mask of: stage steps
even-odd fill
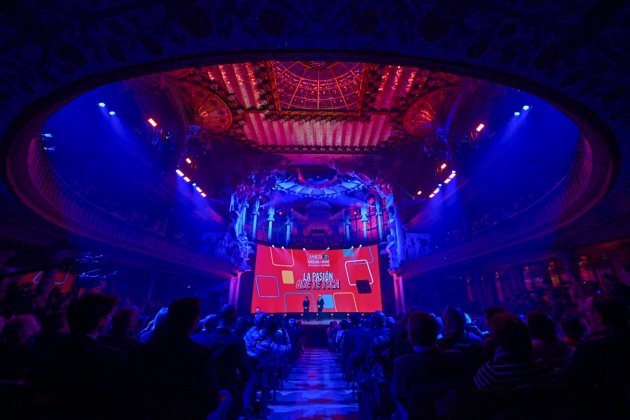
[[[293,367],[289,376],[284,382],[284,388],[277,393],[277,402],[269,406],[271,412],[268,418],[273,420],[298,419],[358,419],[358,405],[353,399],[352,390],[347,388],[347,383],[343,380],[341,371],[330,352],[326,349],[316,348],[306,348]]]

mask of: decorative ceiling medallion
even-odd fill
[[[232,114],[227,104],[216,94],[207,88],[191,82],[186,82],[180,81],[177,85],[177,91],[181,99],[185,102],[189,102],[187,107],[192,123],[201,126],[210,133],[217,134],[223,133],[231,127],[233,120]]]
[[[366,70],[369,66],[364,63],[352,62],[300,61],[287,62],[269,61],[275,87],[277,106],[281,112],[292,111],[318,111],[359,112],[361,107],[361,99],[365,84]]]
[[[404,115],[403,120],[403,125],[406,132],[415,137],[424,137],[433,134],[444,122],[444,117],[447,110],[446,108],[451,101],[451,98],[454,92],[454,88],[445,88],[436,90],[425,95],[413,102]]]

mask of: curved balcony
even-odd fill
[[[604,196],[613,177],[612,157],[603,144],[589,141],[586,137],[582,136],[573,165],[567,174],[550,190],[536,201],[504,221],[502,225],[486,229],[464,242],[447,249],[406,261],[402,268],[405,277],[414,276],[487,254],[544,236],[572,222],[589,210]]]
[[[7,171],[11,182],[21,200],[43,218],[73,233],[120,248],[191,268],[215,275],[228,276],[232,268],[226,263],[168,240],[157,232],[135,225],[108,212],[87,200],[63,181],[53,169],[38,140],[33,139],[29,142],[16,143],[8,160]]]

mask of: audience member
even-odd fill
[[[162,307],[156,314],[153,320],[149,322],[145,328],[138,334],[139,341],[142,343],[146,343],[151,337],[155,330],[161,327],[166,318],[168,312],[168,308]]]
[[[124,352],[99,344],[96,338],[108,327],[117,298],[106,294],[87,294],[73,301],[68,308],[67,318],[71,334],[63,344],[41,355],[31,372],[30,384],[32,388],[34,417],[67,418],[111,418],[124,416],[126,406],[124,402],[125,392],[127,357]]]
[[[225,305],[217,315],[218,324],[215,329],[204,334],[194,336],[193,340],[211,350],[214,364],[216,371],[217,382],[220,389],[230,391],[231,401],[228,418],[237,418],[241,409],[244,386],[249,378],[250,374],[250,368],[245,347],[244,340],[232,331],[238,316],[236,309],[233,305]]]
[[[558,337],[554,323],[548,316],[540,312],[530,312],[527,316],[527,327],[531,337],[531,341],[534,358],[542,359],[549,363],[554,368],[560,368],[565,364],[571,353],[571,348]]]
[[[496,340],[496,347],[493,359],[484,363],[478,371],[474,379],[475,385],[480,389],[499,389],[514,388],[518,386],[549,382],[551,370],[549,365],[543,361],[535,360],[532,353],[531,340],[526,326],[521,319],[512,313],[502,312],[494,315],[491,319],[491,329]]]
[[[0,379],[9,380],[25,380],[26,368],[30,365],[33,355],[33,350],[35,342],[34,338],[39,331],[40,327],[34,315],[15,315],[6,324],[0,345]]]
[[[189,335],[198,323],[200,312],[200,301],[196,298],[177,299],[169,305],[165,320],[154,332],[148,341],[137,353],[133,366],[138,395],[137,400],[137,416],[149,418],[175,418],[204,419],[218,406],[220,399],[212,358],[212,351],[192,341]]]
[[[579,315],[571,313],[567,313],[561,317],[559,322],[563,335],[563,340],[573,351],[581,342],[586,332],[586,328],[583,323]]]
[[[584,343],[576,348],[575,352],[561,376],[561,380],[568,383],[584,387],[596,385],[614,385],[622,388],[630,385],[630,334],[628,330],[628,309],[623,301],[613,297],[599,295],[587,299],[585,317],[588,325],[589,333]]]
[[[99,337],[99,343],[130,353],[139,346],[139,340],[135,337],[135,333],[138,321],[138,309],[134,307],[127,308],[118,310],[114,316],[112,317],[111,328],[106,334]]]
[[[425,312],[417,311],[410,316],[408,324],[408,334],[409,340],[413,346],[413,354],[401,356],[395,361],[391,387],[392,394],[409,418],[434,418],[448,415],[449,399],[453,397],[455,391],[469,386],[471,377],[465,358],[460,352],[438,349],[436,343],[439,325],[433,316]]]
[[[481,365],[482,359],[482,352],[481,341],[468,333],[466,327],[467,325],[465,313],[458,307],[450,306],[444,310],[443,316],[445,331],[445,336],[438,341],[438,347],[445,350],[457,350],[462,352],[465,356],[471,368],[475,370]]]

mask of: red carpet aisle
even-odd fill
[[[347,388],[340,369],[327,349],[317,349],[307,348],[304,354],[298,359],[289,376],[284,382],[284,389],[277,394],[277,403],[270,405],[271,412],[268,418],[273,420],[298,419],[358,419],[358,407],[352,396],[352,391]]]

